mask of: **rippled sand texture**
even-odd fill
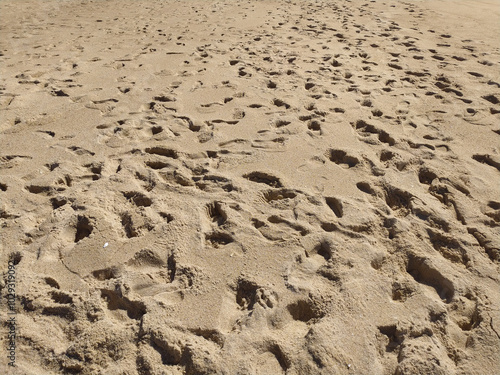
[[[196,0],[106,1],[4,0],[0,2],[1,25],[0,90],[0,271],[6,275],[9,256],[16,262],[18,325],[16,369],[7,368],[6,303],[1,303],[0,366],[10,374],[146,375],[151,374],[468,374],[500,374],[499,264],[500,260],[500,150],[499,3],[495,1],[360,1]],[[2,298],[8,293],[2,281]]]

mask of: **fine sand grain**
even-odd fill
[[[0,374],[19,375],[80,374],[84,375],[237,374],[500,375],[500,50],[500,3],[495,0],[458,1],[444,0],[315,0],[147,0],[1,0],[0,5],[0,289]],[[15,368],[7,356],[10,306],[16,308]],[[6,304],[14,286],[15,304]],[[9,259],[16,280],[9,279]]]

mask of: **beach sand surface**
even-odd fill
[[[483,375],[500,374],[500,42],[500,5],[499,1],[223,0],[107,0],[1,0],[0,11],[0,373],[12,375],[286,374]],[[10,309],[7,300],[15,292],[15,366],[7,356]]]

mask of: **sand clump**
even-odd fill
[[[6,354],[8,305],[0,304],[0,366],[2,374],[105,374],[110,375],[185,374],[500,374],[499,262],[500,258],[500,94],[498,31],[500,8],[492,1],[457,4],[450,1],[290,1],[280,0],[190,1],[156,0],[146,1],[0,1],[1,26],[0,125],[0,293],[6,301],[9,258],[16,266],[16,368],[9,367]]]

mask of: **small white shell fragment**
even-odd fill
[[[103,246],[103,248],[106,248],[109,244],[107,241]]]

